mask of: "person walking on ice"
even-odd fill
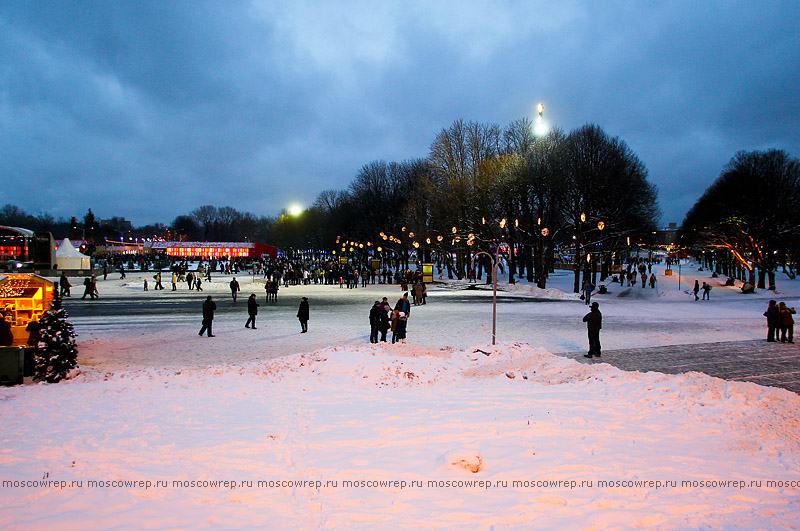
[[[240,287],[238,282],[234,276],[233,278],[229,285],[230,285],[231,294],[233,299],[233,302],[236,302],[238,293],[240,291]]]
[[[202,309],[203,315],[202,326],[198,335],[201,337],[206,330],[208,337],[215,337],[212,332],[212,327],[216,305],[213,301],[211,295],[209,295],[203,304]]]
[[[252,323],[252,329],[256,329],[256,316],[258,312],[258,308],[259,304],[257,303],[255,294],[251,294],[247,302],[248,309],[248,313],[249,317],[245,325],[245,328],[249,328]]]

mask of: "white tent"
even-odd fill
[[[56,251],[56,261],[59,270],[91,270],[91,262],[89,257],[79,252],[66,237]]]

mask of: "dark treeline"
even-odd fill
[[[775,272],[781,265],[789,276],[793,277],[800,245],[800,161],[781,150],[738,152],[723,169],[719,177],[704,193],[686,215],[682,225],[682,244],[704,250],[705,263],[719,273],[744,279],[757,288],[775,289]]]
[[[478,251],[493,251],[500,241],[504,260],[511,269],[511,278],[523,275],[543,288],[554,261],[567,253],[575,268],[575,291],[580,287],[580,273],[606,275],[612,263],[620,263],[629,247],[645,240],[654,232],[658,213],[655,187],[647,181],[647,168],[621,139],[607,135],[598,125],[587,125],[566,134],[558,129],[541,138],[533,134],[530,120],[521,119],[505,127],[458,120],[435,136],[427,158],[396,162],[374,161],[363,166],[346,191],[324,191],[300,218],[280,217],[275,224],[273,235],[282,246],[331,248],[359,260],[371,251],[386,259],[407,263],[410,256],[418,260],[443,264],[450,276],[465,277]],[[488,269],[487,256],[479,264]]]
[[[240,212],[229,206],[219,208],[208,205],[198,207],[188,214],[178,216],[170,226],[158,223],[134,227],[123,218],[115,217],[102,221],[96,218],[91,209],[80,219],[76,217],[55,219],[49,214],[32,215],[16,206],[8,204],[0,208],[0,225],[26,228],[35,231],[49,231],[58,239],[65,237],[97,244],[105,240],[119,241],[121,237],[126,241],[132,238],[145,239],[162,238],[170,240],[203,241],[269,241],[272,228],[276,220],[269,217],[259,217],[247,212]]]

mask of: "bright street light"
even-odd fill
[[[534,128],[534,132],[539,136],[543,136],[547,134],[548,128],[543,119],[544,106],[541,102],[537,106],[537,111],[538,115],[535,122]]]

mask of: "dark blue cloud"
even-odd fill
[[[297,2],[5,2],[0,7],[0,155],[4,182],[14,183],[3,200],[33,211],[69,216],[91,208],[100,216],[125,215],[136,223],[167,222],[201,204],[213,203],[272,216],[291,201],[310,203],[322,189],[345,189],[360,166],[374,159],[398,160],[425,156],[436,133],[457,118],[504,124],[532,113],[536,101],[545,101],[547,121],[568,130],[590,122],[625,140],[647,165],[652,181],[659,186],[664,221],[678,221],[737,150],[778,147],[800,156],[797,136],[800,33],[796,24],[800,7],[789,2],[731,3],[682,2],[641,6],[627,2],[495,3],[408,3],[334,4]]]

